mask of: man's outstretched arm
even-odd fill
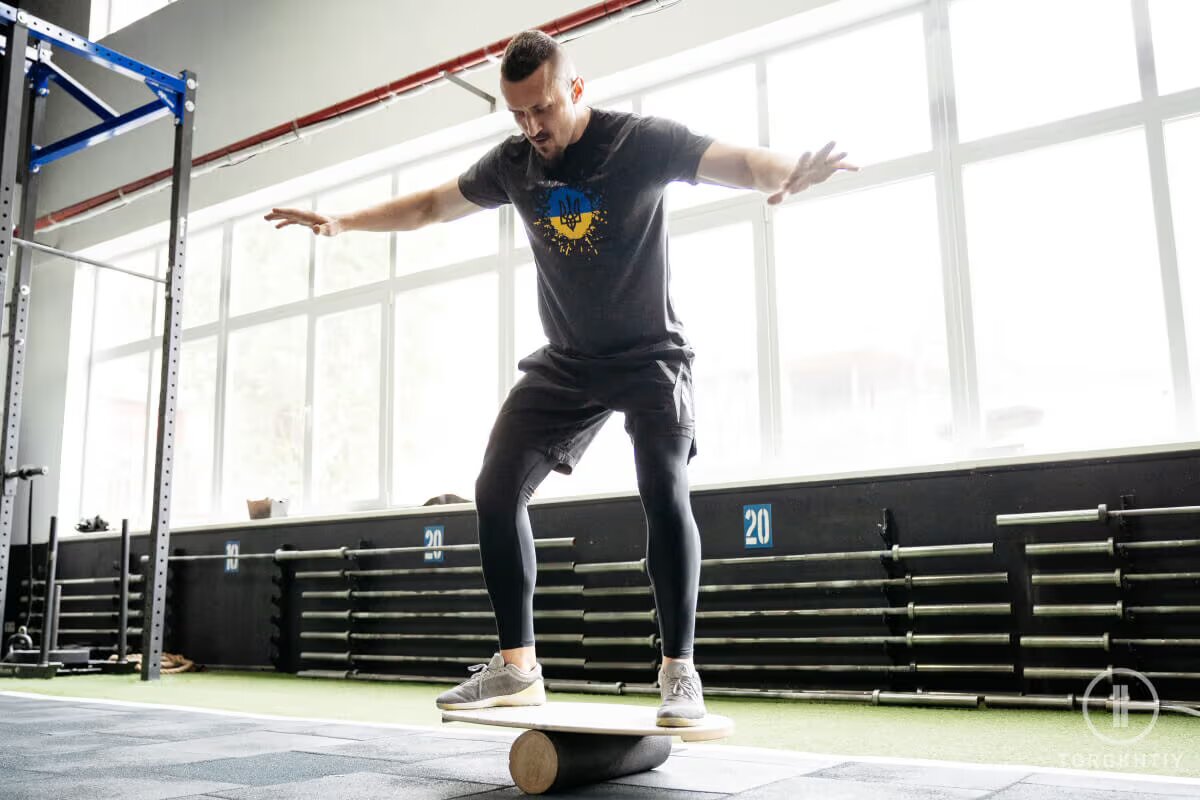
[[[750,148],[714,142],[705,152],[699,163],[696,176],[701,181],[739,188],[753,189],[769,195],[768,202],[776,205],[786,197],[822,182],[838,171],[857,171],[858,167],[845,162],[846,152],[831,155],[835,142],[830,142],[815,154],[806,151],[798,160],[774,151],[761,148]]]
[[[302,209],[275,208],[263,218],[281,228],[293,225],[302,225],[310,228],[317,235],[334,236],[351,231],[411,231],[435,223],[451,221],[484,209],[464,197],[455,178],[437,187],[397,197],[374,206],[353,212],[334,214],[322,214]]]

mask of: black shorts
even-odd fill
[[[694,393],[690,353],[681,352],[673,357],[590,358],[567,355],[547,345],[519,362],[518,366],[524,374],[510,391],[497,416],[488,444],[486,459],[497,449],[535,449],[558,461],[555,470],[569,475],[604,423],[614,411],[625,413],[625,429],[635,442],[642,436],[683,435],[693,438],[689,459],[695,456]]]

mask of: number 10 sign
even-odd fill
[[[771,504],[760,504],[756,505],[744,505],[743,510],[743,528],[745,549],[758,549],[773,548],[772,526],[771,522],[772,508]]]

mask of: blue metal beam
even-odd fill
[[[111,50],[0,1],[0,21],[10,25],[19,23],[28,27],[30,39],[45,41],[108,69],[144,82],[153,89],[162,89],[181,96],[186,90],[186,84],[182,78],[168,74],[115,51]]]
[[[32,68],[35,81],[45,76],[60,86],[70,95],[91,111],[102,120],[110,120],[118,117],[119,113],[76,79],[49,60],[43,60]]]
[[[155,95],[159,98],[160,102],[168,108],[175,117],[176,122],[181,122],[182,110],[180,107],[182,96],[171,92],[151,87]]]
[[[52,144],[36,149],[30,159],[31,167],[36,170],[49,163],[73,153],[90,147],[161,118],[173,114],[172,109],[159,100],[155,100],[139,108],[75,134]]]

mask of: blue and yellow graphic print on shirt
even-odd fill
[[[606,215],[597,198],[581,191],[565,186],[559,186],[550,190],[540,208],[540,213],[534,224],[548,243],[554,246],[564,255],[579,253],[589,255],[598,255]]]

